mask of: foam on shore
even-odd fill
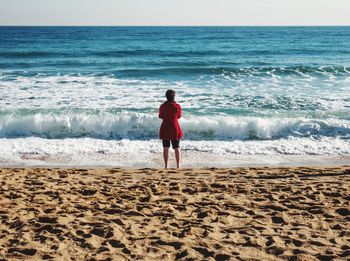
[[[140,166],[153,167],[162,167],[162,149],[161,142],[157,140],[105,140],[87,138],[73,139],[47,139],[31,137],[30,138],[0,139],[0,165],[5,166],[107,166],[134,167]],[[185,140],[181,142],[181,148],[183,155],[183,166],[197,167],[202,166],[210,167],[215,166],[228,167],[246,165],[296,165],[343,164],[350,160],[350,144],[349,140],[329,138],[314,140],[307,138],[293,138],[286,139],[259,141],[191,141]]]

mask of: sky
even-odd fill
[[[0,0],[0,25],[145,25],[194,25],[198,26],[205,25],[225,25],[229,26],[242,25],[350,25],[350,0]]]

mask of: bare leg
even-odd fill
[[[180,150],[181,149],[177,148],[175,150],[176,164],[178,169],[179,168],[180,162]]]
[[[164,160],[165,168],[166,170],[168,165],[168,160],[169,148],[163,148],[163,156]]]

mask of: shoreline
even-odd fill
[[[100,154],[96,153],[90,154],[85,153],[68,155],[62,154],[57,155],[35,154],[9,155],[4,155],[0,156],[0,168],[29,168],[33,167],[38,168],[113,168],[115,167],[128,169],[147,168],[163,168],[163,160],[161,152],[156,152],[145,154],[141,152],[137,155],[130,153],[120,153],[116,154]],[[190,152],[185,150],[181,150],[182,159],[181,164],[181,168],[208,168],[212,167],[223,168],[252,167],[288,167],[337,166],[348,165],[350,162],[350,155],[243,155],[229,154],[223,155],[210,152]],[[169,167],[175,167],[174,151],[170,149],[169,156]]]
[[[69,167],[73,166],[82,167],[123,167],[127,168],[158,167],[163,167],[162,148],[160,140],[147,140],[143,141],[133,140],[108,141],[104,140],[83,138],[84,139],[46,139],[31,137],[33,138],[0,139],[0,166],[12,167],[16,166]],[[332,139],[313,140],[305,138],[286,140],[250,141],[193,141],[183,140],[180,145],[183,167],[228,167],[253,166],[292,166],[301,165],[305,166],[316,165],[342,165],[350,162],[350,144],[348,140]],[[170,150],[170,164],[174,164],[173,159],[173,150]]]
[[[224,171],[235,170],[274,170],[288,170],[292,171],[298,169],[322,170],[333,169],[345,169],[350,168],[350,163],[338,164],[340,165],[335,164],[315,165],[245,165],[229,167],[182,167],[178,168],[174,167],[170,167],[166,169],[161,167],[133,167],[111,166],[82,166],[78,165],[70,166],[48,166],[44,165],[32,166],[0,166],[0,174],[2,170],[42,170],[40,171],[49,170],[55,170],[74,171],[79,170],[104,171],[114,170],[125,171],[155,171],[159,172],[174,171],[180,173],[184,171],[194,171],[196,172],[204,170],[220,170]]]
[[[170,169],[141,168],[137,169],[113,168],[0,168],[0,188],[0,257],[5,259],[92,260],[112,259],[117,260],[144,259],[161,260],[167,259],[174,260],[201,259],[210,260],[347,260],[350,256],[350,229],[348,225],[350,218],[350,166],[307,167],[194,168]]]

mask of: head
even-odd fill
[[[167,90],[165,95],[168,102],[171,102],[175,100],[175,91],[171,89]]]

